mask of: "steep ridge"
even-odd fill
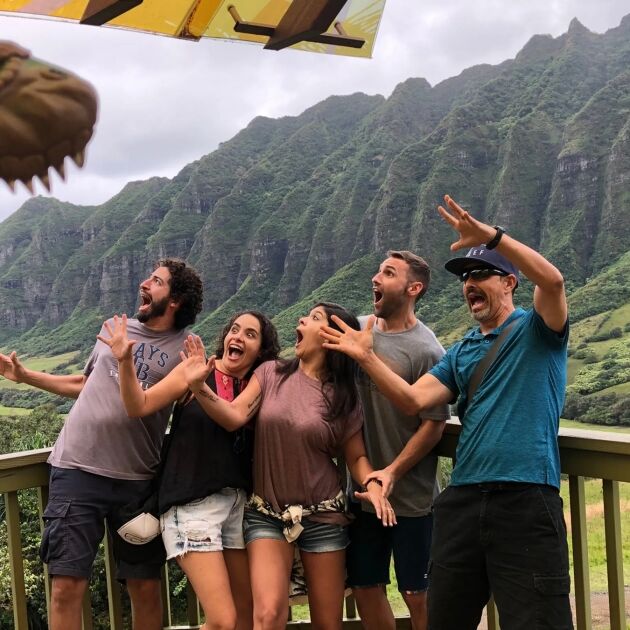
[[[189,259],[203,274],[206,305],[198,329],[205,336],[214,334],[229,311],[252,306],[278,316],[286,340],[290,338],[289,316],[315,298],[335,299],[361,310],[369,307],[369,278],[378,260],[388,248],[410,248],[423,254],[435,270],[430,295],[419,311],[428,322],[453,321],[461,305],[457,289],[442,268],[454,236],[434,210],[446,191],[485,221],[502,224],[516,237],[541,250],[563,269],[570,291],[585,285],[628,251],[630,242],[630,18],[625,18],[617,28],[595,35],[574,19],[562,37],[534,36],[513,60],[471,68],[433,87],[418,77],[402,82],[388,98],[359,94],[325,99],[298,116],[276,119],[258,117],[232,139],[185,168],[171,180],[156,178],[131,184],[101,207],[82,208],[43,198],[33,199],[0,225],[0,341],[11,339],[27,350],[36,346],[35,339],[56,328],[54,348],[79,347],[94,338],[93,322],[114,311],[134,312],[138,284],[156,258],[170,254]]]

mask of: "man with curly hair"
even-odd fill
[[[82,604],[98,547],[103,537],[105,520],[111,532],[118,579],[126,582],[131,600],[134,630],[158,630],[162,625],[160,570],[165,558],[160,537],[143,545],[133,545],[119,537],[114,525],[121,507],[147,495],[158,466],[161,447],[171,408],[167,407],[146,417],[128,418],[120,397],[117,362],[107,345],[98,339],[81,375],[57,375],[34,371],[23,366],[14,351],[8,356],[0,354],[0,374],[13,381],[27,384],[59,395],[76,398],[48,460],[51,467],[48,504],[44,512],[45,525],[40,554],[52,577],[50,624],[52,630],[80,630]],[[194,322],[202,306],[202,284],[198,274],[183,261],[164,258],[139,288],[140,304],[136,318],[128,321],[129,336],[135,340],[133,353],[136,376],[143,387],[147,388],[159,382],[179,361],[188,326]]]

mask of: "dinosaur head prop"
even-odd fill
[[[33,178],[38,177],[46,188],[50,189],[48,170],[51,166],[64,178],[64,160],[68,155],[79,167],[83,165],[85,148],[92,135],[97,113],[97,99],[95,91],[88,83],[66,71],[31,57],[29,52],[13,43],[0,41],[0,177],[13,191],[17,180],[21,181],[33,193]]]

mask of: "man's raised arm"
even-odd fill
[[[61,396],[72,398],[77,398],[81,392],[85,382],[85,376],[81,374],[73,375],[55,375],[44,372],[32,370],[24,367],[18,358],[16,352],[14,351],[8,355],[0,354],[0,375],[16,383],[24,383],[33,387]]]
[[[427,373],[411,385],[385,365],[373,351],[372,342],[372,331],[375,320],[373,316],[369,318],[366,328],[359,331],[350,327],[333,314],[332,318],[342,331],[325,326],[320,333],[325,342],[323,346],[329,349],[343,352],[355,360],[368,375],[383,394],[404,412],[410,415],[420,413],[424,410],[437,405],[448,403],[454,398],[454,394],[435,377]]]
[[[478,221],[454,201],[450,196],[446,195],[444,199],[448,210],[439,205],[438,210],[444,220],[459,232],[460,239],[451,245],[451,251],[490,242],[498,236],[499,240],[495,250],[512,263],[535,285],[534,298],[534,308],[549,328],[557,332],[562,331],[566,323],[568,312],[563,277],[558,269],[538,252],[506,234],[498,234],[496,228]]]

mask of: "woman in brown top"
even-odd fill
[[[258,412],[254,458],[254,493],[247,506],[245,517],[245,538],[247,545],[254,603],[254,628],[264,630],[284,629],[287,621],[287,595],[295,542],[300,550],[307,583],[312,628],[341,630],[345,569],[345,548],[348,543],[345,508],[339,472],[333,458],[342,455],[355,480],[363,482],[372,469],[367,459],[362,434],[362,414],[354,381],[355,365],[347,356],[325,350],[319,331],[325,325],[335,325],[330,316],[336,315],[353,328],[360,328],[357,319],[337,304],[318,303],[296,328],[295,360],[271,361],[258,366],[244,391],[231,404],[221,399],[204,383],[215,359],[206,360],[203,346],[198,337],[188,337],[185,367],[189,387],[210,417],[229,430],[238,429]],[[358,497],[371,502],[384,525],[394,525],[394,514],[378,483],[369,483],[365,492],[357,493]]]

